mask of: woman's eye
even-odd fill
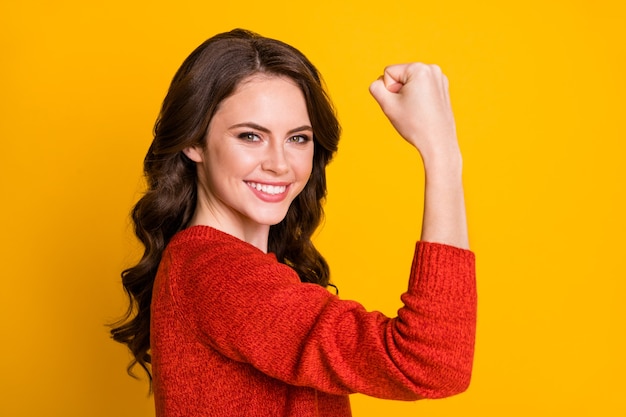
[[[259,136],[252,132],[245,132],[238,135],[238,138],[246,141],[250,141],[251,142],[260,140]]]
[[[289,138],[289,142],[296,143],[305,143],[309,141],[309,137],[306,135],[296,135]]]

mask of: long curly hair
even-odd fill
[[[151,382],[150,329],[150,307],[154,280],[164,249],[175,234],[188,226],[194,212],[197,200],[197,179],[196,164],[184,155],[183,150],[191,146],[203,146],[208,126],[220,103],[232,94],[243,80],[257,73],[287,77],[294,81],[303,92],[314,133],[314,151],[312,173],[305,187],[292,203],[283,221],[270,228],[268,250],[274,253],[279,261],[291,266],[303,281],[326,286],[330,285],[328,264],[312,243],[311,237],[323,217],[323,202],[327,193],[325,169],[337,149],[340,133],[340,128],[335,112],[316,68],[300,51],[280,41],[263,37],[250,31],[237,29],[209,38],[190,54],[174,76],[154,128],[154,138],[144,160],[144,172],[147,182],[147,190],[134,207],[131,214],[136,235],[145,248],[139,263],[121,272],[122,282],[129,299],[129,307],[123,318],[112,326],[111,334],[114,340],[127,345],[134,357],[128,367],[130,376],[136,364],[144,368]]]

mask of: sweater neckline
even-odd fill
[[[237,237],[226,232],[207,225],[194,225],[178,232],[171,240],[172,243],[175,243],[198,239],[214,239],[231,243],[234,245],[241,245],[253,250],[263,255],[268,255],[276,259],[275,254],[271,252],[265,253],[255,246]]]

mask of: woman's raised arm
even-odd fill
[[[462,179],[462,159],[457,140],[454,118],[450,102],[447,78],[438,66],[417,63],[388,66],[383,75],[370,86],[370,91],[399,134],[419,151],[424,164],[426,178],[424,212],[421,240],[446,244],[466,249],[469,247]]]

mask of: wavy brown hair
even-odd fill
[[[314,133],[314,151],[312,173],[305,187],[292,203],[283,221],[270,228],[268,250],[276,254],[278,260],[292,267],[303,281],[326,286],[330,285],[328,264],[312,243],[311,237],[323,217],[323,201],[327,193],[325,169],[337,148],[340,132],[340,127],[331,103],[325,91],[318,71],[302,53],[281,41],[269,39],[241,28],[209,38],[189,55],[173,78],[154,129],[154,138],[144,160],[144,174],[147,180],[147,191],[134,207],[131,214],[136,235],[146,249],[138,263],[122,272],[122,282],[129,299],[129,307],[123,318],[113,325],[111,332],[113,339],[128,346],[134,357],[128,367],[130,375],[135,365],[140,365],[147,373],[150,380],[150,308],[153,285],[163,251],[173,236],[188,225],[195,210],[197,199],[197,179],[196,164],[184,155],[183,149],[193,146],[203,146],[208,126],[220,103],[232,94],[241,82],[251,76],[260,73],[291,78],[303,92]]]

